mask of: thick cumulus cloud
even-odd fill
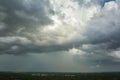
[[[8,1],[0,0],[0,12],[2,17],[2,21],[5,25],[6,23],[6,28],[2,31],[0,32],[1,36],[5,36],[4,35],[8,36],[8,34],[12,34],[14,31],[23,29],[27,30],[32,28],[30,27],[36,27],[38,25],[46,25],[51,23],[52,21],[50,18],[49,20],[48,11],[51,12],[49,11],[53,12],[49,9],[51,8],[46,8],[49,7],[49,1],[41,0],[36,0],[35,2],[32,0],[16,0],[18,1],[14,0]]]
[[[104,7],[99,14],[94,17],[88,26],[89,26],[91,27],[87,28],[87,32],[88,38],[90,43],[95,45],[99,45],[103,44],[103,45],[99,50],[102,48],[104,48],[100,51],[104,50],[110,52],[108,51],[112,51],[118,49],[119,49],[120,45],[119,38],[119,33],[120,35],[119,31],[120,25],[119,19],[120,17],[119,12],[120,14],[119,9],[119,5],[113,1],[112,2],[106,3]]]
[[[14,53],[14,52],[19,54],[23,52],[23,53],[36,52],[56,51],[63,50],[70,48],[74,45],[79,44],[75,42],[80,42],[81,45],[82,41],[83,43],[86,36],[82,35],[85,30],[86,23],[90,20],[97,11],[97,9],[99,8],[99,4],[98,6],[97,1],[77,1],[69,0],[66,2],[63,1],[65,0],[58,1],[54,0],[48,1],[49,0],[44,0],[40,1],[40,0],[35,1],[31,0],[25,0],[21,1],[21,0],[16,1],[16,0],[9,1],[5,1],[1,0],[0,4],[1,6],[1,16],[4,16],[1,18],[0,39],[0,43],[3,45],[0,45],[1,49],[1,54],[6,53]],[[11,50],[12,47],[16,46],[17,46],[17,50]],[[85,18],[83,17],[84,15],[85,17]],[[84,4],[86,5],[81,5]],[[74,14],[73,12],[74,10]],[[77,38],[78,36],[78,40]]]
[[[96,31],[96,25],[99,21],[100,20],[96,21],[95,19],[90,19],[93,17],[95,17],[97,20],[101,14],[102,15],[104,15],[104,12],[107,13],[107,9],[100,9],[99,1],[92,1],[87,0],[83,1],[84,0],[76,1],[66,1],[69,3],[65,3],[64,0],[60,1],[53,0],[49,2],[44,0],[35,2],[31,0],[17,1],[12,0],[11,3],[14,3],[12,4],[8,4],[9,2],[7,1],[1,1],[1,16],[3,16],[3,18],[1,20],[1,35],[0,42],[5,46],[10,45],[12,48],[12,44],[14,46],[20,46],[25,47],[26,51],[25,49],[26,52],[32,49],[34,53],[35,49],[37,48],[42,50],[40,50],[36,50],[39,52],[39,51],[44,50],[42,51],[52,50],[48,48],[51,47],[53,47],[53,52],[55,47],[59,47],[56,49],[60,50],[66,48],[64,49],[71,47],[72,44],[76,44],[75,45],[79,43],[80,44],[76,46],[78,46],[85,43],[85,42],[90,42],[88,41],[86,41],[86,36],[88,40],[95,42],[100,40],[95,40],[100,38],[91,37],[91,32],[97,32],[95,31],[90,31],[93,27]],[[107,24],[110,25],[107,21],[104,25],[104,22],[99,25],[103,25],[102,27]],[[30,44],[23,44],[24,40]],[[95,37],[99,37],[100,34],[102,37],[102,33],[99,34]],[[86,31],[85,33],[86,29],[88,29],[87,34]],[[108,5],[109,8],[112,5]],[[45,49],[41,49],[43,46]],[[102,28],[98,26],[97,28]],[[30,48],[26,46],[31,46]],[[53,13],[51,16],[50,13]],[[89,25],[88,22],[91,22]],[[105,26],[106,29],[105,30],[108,28],[106,27]],[[108,39],[107,37],[104,38]],[[4,48],[3,46],[0,47]],[[71,12],[74,11],[74,13]],[[115,16],[117,16],[116,13]],[[97,16],[93,16],[96,15],[98,15]],[[112,30],[114,29],[109,29]],[[86,33],[85,35],[83,34]],[[64,5],[63,3],[64,1]],[[99,10],[99,14],[98,12]]]
[[[64,0],[39,0],[33,1],[35,0],[12,0],[8,1],[4,0],[0,0],[0,54],[10,54],[19,55],[29,53],[59,53],[63,54],[66,53],[74,57],[70,58],[77,62],[85,63],[88,61],[94,65],[95,67],[106,66],[109,64],[111,67],[113,63],[116,66],[120,65],[119,63],[120,59],[120,40],[119,36],[120,32],[119,33],[120,25],[120,1],[118,0]],[[49,55],[51,54],[46,54]]]
[[[49,18],[52,13],[53,15],[53,12],[51,8],[50,7],[49,1],[45,0],[36,0],[35,2],[32,0],[16,0],[18,1],[14,0],[8,1],[0,0],[0,42],[1,46],[0,44],[0,49],[2,54],[7,52],[8,53],[9,53],[9,49],[13,47],[14,46],[24,46],[22,47],[28,46],[28,43],[32,45],[32,43],[26,35],[26,34],[23,33],[27,32],[31,33],[37,30],[35,29],[38,27],[43,27],[45,25],[51,24],[52,22],[53,21]],[[19,51],[16,50],[15,54],[16,53],[20,53],[19,52],[20,51],[21,54],[23,49],[22,50],[21,47]],[[13,50],[10,50],[10,54],[15,52],[11,52]]]

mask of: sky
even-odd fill
[[[119,38],[120,32],[120,0],[0,0],[0,71],[26,72],[107,72],[120,71],[120,36]]]

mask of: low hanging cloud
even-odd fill
[[[46,7],[49,7],[49,1],[41,0],[42,1],[36,0],[35,2],[32,0],[16,0],[18,1],[14,0],[8,1],[1,0],[0,3],[0,14],[3,14],[1,15],[2,17],[1,23],[2,21],[6,26],[6,28],[2,31],[0,33],[1,36],[6,36],[4,35],[8,36],[8,34],[16,34],[13,32],[24,29],[27,31],[27,30],[32,28],[32,29],[39,25],[41,26],[46,25],[51,23],[52,21],[49,17],[49,15],[47,11],[52,12],[49,8]],[[7,17],[4,17],[5,16]]]
[[[93,62],[98,60],[100,61],[104,60],[108,62],[117,61],[119,62],[119,56],[120,40],[119,36],[120,32],[119,33],[120,23],[120,3],[118,0],[114,1],[115,0],[110,0],[106,2],[100,2],[103,0],[59,0],[61,1],[55,0],[35,0],[37,1],[29,0],[13,0],[9,1],[1,0],[0,3],[0,54],[10,54],[19,55],[29,53],[49,53],[60,52],[64,53],[65,52],[69,54],[73,54],[75,55],[79,54],[79,56],[83,56],[86,60],[89,59]],[[74,56],[76,61],[77,58],[78,60],[78,57]],[[91,58],[88,56],[92,56]]]

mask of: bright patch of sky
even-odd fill
[[[114,1],[116,0],[101,0],[101,3],[100,3],[103,8],[106,2]]]

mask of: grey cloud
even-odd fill
[[[19,54],[21,53],[25,53],[34,52],[39,53],[44,52],[66,50],[73,47],[73,46],[78,47],[80,47],[85,44],[96,44],[96,47],[92,47],[94,48],[87,50],[86,48],[86,51],[96,52],[96,50],[94,50],[97,46],[98,51],[107,49],[114,49],[119,48],[119,25],[120,27],[119,20],[119,15],[117,11],[117,10],[113,13],[112,11],[108,12],[106,12],[111,14],[109,16],[103,13],[107,13],[104,11],[93,18],[86,28],[86,34],[85,32],[83,36],[84,36],[88,39],[81,41],[65,43],[60,45],[52,45],[48,46],[44,45],[39,45],[35,44],[34,37],[32,37],[32,34],[34,34],[38,39],[40,38],[39,42],[40,41],[42,37],[47,37],[44,39],[48,40],[47,36],[49,36],[51,40],[52,38],[53,37],[57,35],[53,35],[50,37],[48,33],[47,34],[43,33],[34,33],[34,31],[36,31],[34,27],[36,26],[37,27],[46,25],[51,23],[51,21],[52,21],[48,15],[50,13],[46,13],[46,7],[47,9],[47,11],[52,10],[50,5],[49,2],[50,1],[42,0],[38,0],[34,2],[33,0],[26,0],[27,2],[19,0],[18,1],[14,0],[8,1],[1,0],[0,3],[0,4],[3,8],[2,9],[7,16],[3,19],[2,20],[6,25],[7,28],[3,30],[0,32],[1,38],[4,37],[2,41],[1,41],[0,41],[2,45],[0,45],[1,47],[1,53],[5,51],[6,53],[15,53],[11,50],[10,50],[12,46],[16,45],[19,47],[17,52],[14,52]],[[23,31],[17,34],[13,32],[19,29],[18,28],[24,29],[23,30]],[[27,44],[21,43],[23,39],[24,37],[29,43]],[[26,33],[29,29],[30,30],[29,33],[31,33],[30,37],[26,35]],[[13,41],[9,43],[8,38]],[[96,1],[92,1],[92,3],[97,3]],[[100,44],[104,43],[104,45],[102,45]],[[59,33],[55,33],[53,34],[57,34]],[[35,35],[39,35],[38,37]],[[85,3],[87,4],[91,3],[89,2],[90,3]],[[107,20],[108,18],[109,17],[109,20]],[[4,39],[6,42],[3,41]],[[41,35],[43,35],[43,36],[39,36]],[[11,4],[8,3],[13,3]],[[4,34],[5,36],[2,35]],[[14,41],[13,39],[14,36]],[[49,8],[47,8],[48,6]],[[7,48],[8,50],[6,50]],[[109,32],[106,32],[107,31]]]
[[[65,41],[65,43],[59,44],[54,44],[60,42],[56,40],[61,40],[61,42],[65,40],[70,40],[66,38],[66,37],[70,35],[72,32],[70,31],[75,29],[74,28],[69,29],[69,28],[64,28],[63,26],[68,27],[73,27],[71,26],[67,26],[65,22],[64,25],[57,26],[51,25],[52,21],[51,16],[54,12],[52,12],[52,8],[49,2],[50,1],[42,0],[38,0],[35,2],[32,0],[26,0],[29,2],[20,1],[22,0],[16,0],[6,1],[1,0],[0,2],[2,14],[6,16],[0,19],[1,24],[5,25],[5,29],[1,30],[0,35],[1,35],[0,40],[0,54],[10,54],[19,55],[29,53],[52,53],[62,51],[66,51],[74,47],[86,53],[84,57],[83,55],[81,60],[81,54],[80,56],[76,56],[75,55],[74,60],[80,62],[80,61],[87,62],[86,66],[90,61],[91,64],[96,65],[99,61],[103,62],[99,65],[103,65],[108,64],[110,65],[115,63],[117,67],[120,63],[113,60],[117,58],[112,59],[115,56],[109,56],[109,53],[113,54],[116,49],[120,48],[119,27],[120,25],[119,18],[120,20],[119,9],[114,6],[113,7],[112,5],[113,9],[107,9],[106,5],[102,8],[100,8],[100,12],[93,15],[93,17],[87,22],[87,26],[83,26],[85,27],[85,32],[81,35],[86,37],[82,41],[80,35],[79,37],[80,31],[76,30],[77,28],[75,28],[76,32],[76,35],[72,35],[73,37],[71,38],[75,38],[70,41]],[[94,6],[93,4],[99,5],[95,2],[92,3],[89,3],[83,6]],[[42,40],[47,42],[51,44],[53,43],[53,45],[48,45],[42,44]],[[58,27],[55,30],[50,27],[47,34],[47,30],[49,26]],[[45,29],[41,28],[39,29],[41,30],[35,30],[42,26],[45,26]],[[20,27],[21,29],[17,35],[15,31],[19,29]],[[57,14],[52,15],[56,17]],[[29,36],[26,34],[31,33]],[[52,24],[55,24],[54,20]],[[72,14],[73,18],[74,20],[74,14],[73,16]],[[72,26],[76,27],[76,25]],[[39,31],[38,32],[38,33],[35,32]],[[76,40],[75,41],[71,41],[74,40]],[[13,4],[8,4],[11,3]],[[68,33],[67,30],[67,29],[68,29]],[[76,37],[78,34],[77,38]],[[58,36],[60,37],[55,37]],[[55,38],[54,40],[52,39]],[[74,39],[79,39],[77,40]]]
[[[104,71],[119,71],[120,61],[120,40],[119,36],[120,32],[119,33],[120,27],[120,7],[114,1],[106,3],[101,9],[100,0],[77,0],[75,4],[73,0],[68,0],[70,4],[61,0],[57,1],[56,4],[51,4],[49,0],[35,0],[37,1],[29,0],[0,0],[0,70],[13,71],[72,71],[70,72],[77,71]],[[54,14],[53,8],[56,8],[56,12]],[[75,10],[75,12],[71,14],[71,10]],[[59,5],[54,7],[51,5]],[[65,5],[61,7],[63,5],[63,1]],[[88,19],[84,20],[84,17]],[[83,22],[84,26],[82,26],[82,22]],[[82,27],[84,28],[81,30]]]
[[[40,26],[46,25],[51,23],[53,21],[49,18],[48,14],[49,16],[49,13],[47,13],[47,8],[49,12],[50,10],[49,1],[43,0],[36,0],[35,2],[32,0],[9,0],[11,1],[0,0],[0,6],[4,7],[0,9],[2,10],[1,11],[5,13],[7,16],[3,21],[7,26],[7,28],[0,32],[0,35],[4,35],[4,34],[8,35],[8,33],[12,33],[13,32],[21,27],[27,27],[27,29],[25,30],[32,28],[30,27],[35,27],[37,25],[42,25]]]
[[[104,52],[102,49],[100,53],[96,52],[92,52],[92,53],[84,51],[82,51],[86,53],[87,54],[79,55],[80,54],[73,55],[73,59],[75,63],[76,62],[79,66],[82,62],[84,66],[85,65],[86,65],[91,69],[92,69],[96,71],[98,70],[99,71],[104,71],[108,69],[108,71],[112,71],[112,70],[109,69],[113,68],[113,71],[116,70],[120,71],[119,70],[118,68],[120,65],[120,61],[119,63],[120,59],[116,58],[113,52],[110,53],[114,55],[114,58],[108,55],[110,52],[108,53],[109,52]]]
[[[45,25],[51,24],[52,22],[53,21],[49,18],[51,14],[52,10],[51,8],[48,0],[35,0],[37,1],[29,0],[9,0],[11,1],[5,0],[0,0],[0,52],[1,54],[6,53],[10,54],[25,53],[30,50],[31,52],[31,49],[34,50],[33,53],[36,49],[38,51],[37,45],[35,48],[32,44],[30,40],[26,36],[22,35],[21,34],[28,31],[34,31],[39,25],[39,27],[43,27]],[[11,49],[12,45],[13,46],[16,45],[19,47],[16,51]],[[17,35],[16,31],[20,32]],[[27,46],[31,46],[29,47],[27,49]],[[25,43],[29,43],[29,45],[27,44]],[[22,32],[20,31],[23,30]]]
[[[67,50],[70,48],[74,47],[70,45],[72,44],[64,45],[60,45],[46,46],[34,45],[36,44],[31,43],[31,41],[26,39],[27,38],[21,37],[13,37],[11,38],[6,39],[8,38],[6,38],[0,39],[1,40],[0,43],[1,44],[0,47],[0,54],[9,54],[20,55],[28,53],[47,53],[60,51]],[[14,48],[13,50],[14,46],[16,46],[15,50]]]
[[[106,44],[108,49],[116,49],[120,47],[120,43],[119,40],[120,42],[119,34],[120,36],[119,29],[120,24],[119,19],[120,17],[119,12],[120,14],[119,9],[120,8],[115,9],[117,8],[113,8],[113,9],[109,11],[109,10],[104,12],[104,13],[101,14],[94,18],[88,27],[87,32],[88,39],[91,41],[89,43],[95,44],[99,44],[103,43]]]

